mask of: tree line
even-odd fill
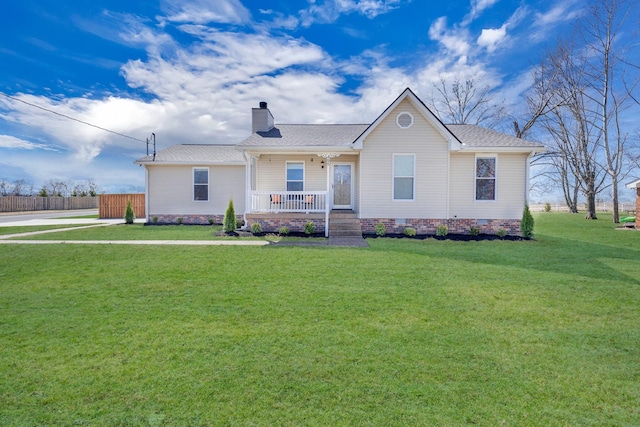
[[[640,80],[640,44],[636,33],[640,19],[640,8],[637,0],[594,0],[575,22],[569,34],[558,41],[554,47],[545,52],[531,72],[531,85],[524,98],[523,108],[518,117],[507,114],[504,107],[496,100],[490,86],[480,84],[475,78],[446,80],[442,79],[436,84],[429,105],[443,122],[459,124],[481,124],[488,127],[496,127],[511,119],[511,131],[518,138],[536,138],[548,146],[548,151],[538,156],[534,161],[540,171],[536,184],[561,189],[564,201],[571,212],[578,212],[578,200],[581,195],[586,198],[586,219],[597,219],[596,200],[598,195],[608,190],[612,200],[614,222],[619,222],[619,184],[636,168],[640,167],[638,118],[640,102],[638,87]]]
[[[52,179],[46,182],[37,190],[34,185],[23,179],[11,181],[0,179],[0,196],[29,196],[52,197],[56,196],[61,197],[96,197],[98,189],[96,183],[92,180],[81,181],[61,180]]]

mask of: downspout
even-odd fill
[[[529,184],[530,176],[530,166],[531,158],[535,155],[535,151],[531,151],[528,155],[526,160],[525,187],[524,191],[525,201],[525,205],[529,205],[529,192],[530,182]]]
[[[145,175],[145,219],[146,223],[149,223],[150,208],[149,205],[149,171],[147,165],[144,165]]]

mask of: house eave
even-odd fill
[[[537,154],[547,151],[546,147],[535,146],[531,147],[522,146],[520,147],[511,147],[489,146],[470,146],[463,144],[460,150],[456,150],[456,152],[465,153],[465,152],[474,153],[510,153]]]
[[[627,188],[631,189],[635,189],[640,188],[640,179],[635,181],[634,181],[627,184],[626,185]]]
[[[245,166],[245,162],[222,162],[200,161],[136,161],[133,163],[142,166],[186,166],[190,165],[197,166]]]
[[[349,146],[350,147],[338,146],[298,146],[294,147],[290,146],[270,147],[252,147],[247,146],[238,148],[248,153],[263,154],[271,153],[286,154],[312,153],[325,152],[334,152],[343,154],[347,154],[359,152],[357,148]]]

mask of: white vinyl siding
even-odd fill
[[[447,200],[449,152],[448,142],[408,99],[400,103],[395,111],[391,111],[369,136],[363,142],[359,165],[360,195],[360,218],[445,218],[447,214]],[[393,203],[393,154],[412,153],[415,158],[413,203]],[[398,127],[395,120],[400,112],[409,112],[413,117],[413,126],[405,129]]]
[[[489,203],[476,200],[476,180],[475,165],[477,157],[486,157],[486,155],[477,155],[473,153],[452,153],[451,158],[451,182],[450,189],[451,193],[450,212],[450,217],[484,219],[494,218],[499,219],[520,219],[524,205],[525,177],[527,154],[500,154],[496,156],[496,200]]]
[[[414,200],[415,188],[415,154],[393,154],[393,200]]]
[[[224,214],[229,201],[233,199],[236,212],[244,212],[245,206],[245,179],[246,175],[244,166],[207,166],[209,176],[208,201],[194,201],[194,167],[190,166],[151,165],[147,167],[148,171],[148,183],[149,207],[148,214],[153,215],[161,214],[182,215],[209,215]]]

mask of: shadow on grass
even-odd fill
[[[454,261],[462,261],[498,267],[508,267],[572,275],[594,279],[623,281],[636,285],[640,285],[640,265],[637,261],[640,257],[640,251],[633,249],[545,235],[540,234],[532,241],[511,242],[501,241],[471,242],[443,242],[432,239],[423,241],[377,239],[369,242],[373,251],[401,252]]]

